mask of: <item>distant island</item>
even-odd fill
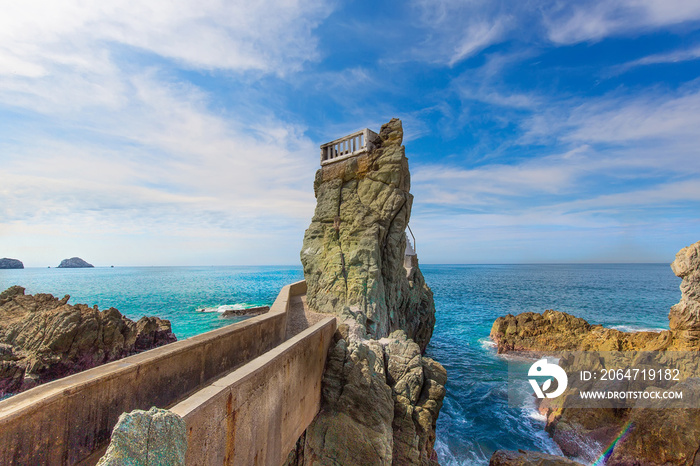
[[[20,260],[8,258],[4,258],[0,259],[0,269],[23,269],[24,267],[23,263]]]
[[[90,268],[95,267],[89,263],[78,257],[74,257],[69,259],[65,259],[59,264],[58,268]]]

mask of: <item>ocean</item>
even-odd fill
[[[544,431],[544,421],[530,404],[515,408],[507,406],[507,359],[497,354],[488,338],[492,322],[501,315],[550,309],[568,312],[589,321],[622,330],[668,329],[668,309],[680,299],[679,280],[667,264],[603,264],[539,265],[420,265],[426,279],[434,293],[437,312],[435,330],[426,354],[444,364],[448,374],[447,393],[438,422],[436,448],[442,465],[485,465],[496,449],[527,449],[559,454],[559,449]],[[83,303],[103,309],[114,307],[134,320],[144,315],[154,315],[170,320],[177,339],[183,339],[236,321],[220,317],[219,311],[227,308],[270,305],[283,285],[303,279],[301,266],[245,267],[125,267],[82,269],[30,268],[19,270],[0,270],[0,291],[17,284],[25,287],[28,293],[50,293],[58,297],[71,294],[70,304]]]

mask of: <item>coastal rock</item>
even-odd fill
[[[437,465],[437,456],[434,450],[436,421],[445,395],[446,371],[439,363],[422,355],[432,335],[435,317],[433,296],[421,273],[415,256],[405,262],[406,234],[413,198],[409,192],[410,176],[402,142],[403,134],[401,122],[393,118],[369,142],[370,152],[323,166],[317,173],[314,186],[317,204],[311,224],[305,233],[301,256],[307,287],[307,304],[312,311],[335,314],[340,322],[329,355],[323,380],[321,410],[289,457],[287,465]]]
[[[91,308],[84,304],[68,305],[69,296],[59,299],[49,294],[25,295],[23,287],[13,286],[0,293],[0,393],[15,393],[43,383],[139,352],[175,341],[176,337],[172,334],[170,322],[156,317],[143,317],[136,323],[125,317],[114,307],[100,312],[96,306]]]
[[[59,268],[90,268],[95,267],[89,263],[78,257],[71,258],[62,260],[58,267]]]
[[[521,450],[515,451],[498,450],[492,456],[488,466],[582,466],[582,464],[563,457],[541,453]]]
[[[593,461],[596,453],[619,437],[607,465],[697,465],[700,460],[700,417],[694,409],[666,408],[562,408],[566,394],[562,397],[542,400],[538,410],[547,417],[546,429],[566,455]],[[669,330],[658,332],[624,332],[595,325],[565,313],[549,310],[542,314],[530,313],[500,317],[492,324],[491,337],[497,344],[499,353],[515,351],[539,354],[560,354],[565,351],[671,351],[670,356],[679,351],[700,351],[700,241],[679,251],[671,267],[674,273],[683,280],[680,286],[682,295],[680,302],[672,307],[669,316]],[[685,390],[684,396],[690,396],[690,391],[697,393],[700,387],[696,380],[689,380],[673,387]],[[566,357],[559,364],[569,364]]]
[[[0,261],[0,269],[23,269],[24,267],[23,263],[20,260],[8,258],[1,258]]]
[[[585,320],[560,311],[547,310],[542,314],[527,312],[514,316],[510,314],[497,318],[492,327],[490,337],[497,345],[499,354],[513,351],[539,353],[570,351],[626,351],[646,349],[651,350],[665,349],[670,343],[670,332],[626,332],[606,328],[600,325],[591,325]]]
[[[105,454],[98,462],[96,466],[114,466],[137,465],[162,466],[184,466],[187,446],[186,422],[176,414],[166,410],[153,407],[149,411],[135,410],[129,413],[121,414],[117,423],[113,430],[110,443]]]
[[[244,309],[228,309],[221,313],[221,317],[251,316],[256,316],[268,312],[270,308],[269,306],[260,306]]]
[[[655,409],[632,409],[629,418],[632,427],[615,447],[606,465],[685,465],[692,466],[700,464],[700,416],[697,409],[674,408],[672,403],[668,402]],[[696,379],[688,379],[676,385],[673,389],[683,391],[684,396],[697,398],[700,393],[700,381]]]
[[[439,363],[421,355],[419,346],[401,331],[396,331],[389,338],[362,342],[352,339],[350,345],[338,334],[330,352],[324,377],[322,410],[306,431],[303,462],[287,464],[377,465],[437,465],[437,456],[434,450],[435,426],[445,393],[446,371]]]
[[[365,343],[355,342],[348,345],[344,339],[339,339],[330,351],[322,387],[322,409],[308,428],[306,434],[303,464],[308,465],[316,464],[357,466],[368,465],[390,465],[392,458],[392,437],[393,403],[391,389],[386,383],[383,354],[378,354]]]
[[[669,314],[669,325],[677,340],[682,341],[685,346],[697,347],[700,342],[700,241],[680,250],[677,254],[674,261],[671,265],[674,274],[683,279],[680,288],[682,293],[680,302],[672,307]]]
[[[400,328],[424,350],[432,334],[435,310],[432,294],[417,265],[408,271],[404,268],[404,255],[407,242],[405,231],[409,222],[413,197],[410,193],[410,175],[402,141],[403,133],[400,119],[392,119],[370,143],[373,148],[365,154],[324,166],[316,173],[314,188],[317,201],[314,217],[304,236],[301,257],[308,289],[307,298],[309,307],[315,311],[335,314],[342,320],[353,319],[362,327],[369,338],[381,338]]]

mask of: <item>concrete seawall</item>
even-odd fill
[[[268,313],[178,342],[117,361],[37,387],[0,402],[0,464],[67,465],[84,461],[107,444],[113,427],[121,413],[137,409],[148,409],[152,406],[169,407],[226,374],[278,346],[284,342],[289,307],[292,296],[305,293],[306,285],[304,281],[283,287]],[[292,357],[289,362],[290,367],[297,364]]]
[[[170,409],[183,418],[187,426],[188,447],[186,460],[187,466],[220,464],[227,465],[282,465],[298,439],[319,411],[321,399],[321,383],[328,351],[336,326],[336,317],[328,317],[279,346],[250,362]]]

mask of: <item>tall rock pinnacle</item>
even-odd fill
[[[305,234],[301,256],[308,288],[307,301],[312,310],[339,315],[341,321],[355,321],[360,332],[371,338],[383,338],[397,330],[404,330],[409,338],[415,340],[423,352],[430,339],[435,320],[435,309],[432,295],[415,261],[405,269],[406,230],[410,217],[413,197],[410,193],[410,175],[405,150],[402,145],[403,131],[400,119],[393,119],[368,141],[370,149],[364,154],[326,165],[317,171],[314,186],[317,202],[315,214]]]
[[[436,423],[445,393],[446,371],[439,363],[423,355],[432,335],[435,317],[433,296],[422,275],[413,249],[407,247],[406,231],[409,222],[413,197],[410,193],[410,175],[402,141],[403,132],[400,120],[393,119],[382,127],[378,135],[366,130],[364,143],[342,141],[325,149],[326,160],[316,174],[314,186],[317,202],[315,214],[305,234],[301,255],[307,287],[307,303],[311,311],[336,314],[339,324],[330,349],[323,380],[321,410],[288,457],[287,466],[312,465],[364,466],[369,465],[437,465],[437,455],[434,449]]]

